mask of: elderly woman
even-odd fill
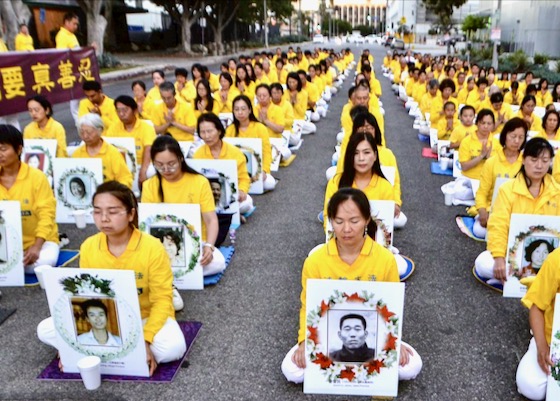
[[[104,182],[115,180],[131,188],[133,177],[126,163],[119,150],[115,147],[104,141],[101,137],[104,127],[103,121],[99,115],[92,113],[88,113],[79,118],[77,124],[80,136],[85,144],[76,149],[72,156],[74,158],[100,158],[102,161]]]
[[[0,200],[5,201],[11,200],[20,202],[24,253],[23,261],[26,272],[32,273],[35,266],[44,265],[55,265],[57,261],[59,252],[59,241],[57,225],[55,221],[56,200],[46,176],[39,170],[30,167],[25,163],[21,161],[21,155],[23,148],[23,136],[16,128],[10,125],[0,125],[0,146],[2,154],[0,161]]]

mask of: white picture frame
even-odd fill
[[[503,293],[503,297],[513,297],[520,298],[524,296],[528,288],[519,281],[522,278],[536,275],[546,256],[560,245],[560,216],[533,215],[527,214],[511,214],[510,225],[508,240],[508,245],[506,257],[506,269],[507,279],[504,284]]]
[[[555,401],[560,399],[560,297],[557,295],[555,299],[555,306],[554,313],[550,349],[550,357],[555,365],[550,367],[551,373],[547,378],[547,382],[546,401]]]
[[[75,223],[72,213],[77,210],[86,210],[86,223],[93,224],[93,218],[90,212],[92,209],[92,198],[98,186],[103,183],[102,162],[101,158],[55,158],[53,165],[55,185],[54,192],[57,203],[56,210],[56,223]]]
[[[371,396],[396,396],[398,392],[398,372],[404,300],[404,284],[371,281],[333,280],[307,279],[306,316],[306,334],[305,345],[306,367],[304,371],[304,393],[314,393]],[[369,350],[356,361],[334,361],[338,358],[344,358],[344,339],[340,325],[357,315],[355,322],[366,321],[366,326],[363,332],[367,332],[363,346]]]
[[[173,283],[179,289],[200,290],[204,288],[203,281],[203,269],[199,262],[202,251],[202,241],[201,237],[202,227],[200,204],[166,204],[162,210],[162,204],[140,203],[138,207],[139,229],[159,239],[163,244],[170,259],[173,273]]]
[[[386,179],[387,179],[392,186],[396,185],[395,184],[396,172],[396,168],[392,166],[387,166],[381,165],[381,170]]]
[[[219,184],[219,199],[217,195],[218,193],[213,191],[216,208],[216,213],[221,214],[232,214],[232,226],[240,226],[239,193],[237,164],[236,160],[193,159],[188,159],[187,164],[195,170],[206,177],[209,181],[212,189],[218,189],[217,186]]]
[[[0,201],[0,286],[23,286],[25,283],[24,275],[23,252],[23,243],[21,213],[21,206],[19,201]]]
[[[54,177],[53,166],[53,162],[56,157],[56,153],[58,145],[56,139],[24,139],[24,147],[21,156],[21,160],[26,163],[31,167],[39,168],[47,177],[49,183],[53,188]]]
[[[134,137],[103,137],[103,140],[117,148],[123,156],[128,168],[132,174],[133,178],[132,189],[134,193],[140,193],[140,190],[138,186],[138,179],[141,165],[140,167],[138,164],[135,141]]]
[[[101,373],[107,375],[120,375],[149,377],[149,370],[146,361],[146,349],[143,334],[143,327],[136,286],[134,270],[58,268],[56,269],[47,269],[43,274],[47,298],[55,329],[60,360],[65,373],[79,373],[77,363],[83,357],[93,355],[101,358]],[[105,328],[110,335],[107,343],[101,346],[95,338],[84,309],[89,313],[89,308],[93,307],[103,311],[101,304],[105,306],[106,324]]]
[[[437,151],[438,161],[439,161],[443,158],[448,158],[446,159],[452,158],[449,156],[452,156],[453,149],[450,148],[450,141],[448,140],[438,140],[437,145]]]
[[[279,170],[279,166],[281,161],[282,155],[280,151],[281,148],[285,146],[285,140],[282,138],[270,138],[271,147],[272,155],[271,172],[275,172]]]
[[[262,140],[258,138],[237,138],[225,137],[223,140],[239,148],[245,156],[247,160],[247,168],[251,181],[251,185],[249,189],[249,194],[264,194],[263,156],[263,147]]]
[[[192,156],[191,152],[192,154],[191,150],[193,147],[194,142],[192,141],[180,141],[178,142],[184,157],[186,159],[190,158]]]
[[[459,160],[459,153],[456,149],[453,153],[453,177],[456,178],[463,177],[462,171],[461,164]]]

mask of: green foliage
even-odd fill
[[[472,62],[479,64],[479,65],[485,61],[493,59],[492,58],[492,54],[493,50],[491,46],[489,44],[488,46],[479,48],[474,48],[472,49],[470,54]]]
[[[278,36],[273,38],[268,42],[272,45],[288,44],[293,43],[300,43],[308,40],[309,39],[305,36],[301,35],[288,35],[284,36]],[[262,43],[259,43],[258,47],[262,46]]]
[[[517,51],[504,57],[504,61],[511,63],[511,71],[523,72],[527,70],[529,66],[529,57],[525,54],[523,50],[517,50]]]
[[[427,9],[433,12],[438,16],[440,24],[448,30],[449,30],[452,24],[451,18],[455,7],[457,8],[465,4],[468,0],[421,0],[425,5]]]
[[[353,30],[358,30],[362,36],[366,36],[372,34],[373,32],[373,27],[365,25],[358,25],[354,27]]]
[[[557,60],[556,63],[556,72],[559,73],[560,73],[560,60]]]
[[[468,15],[464,20],[462,26],[462,30],[467,33],[470,38],[471,33],[475,32],[480,29],[485,29],[487,22],[487,17],[478,16],[472,15]]]
[[[334,19],[333,22],[336,28],[336,32],[342,34],[348,34],[353,30],[352,26],[349,22],[342,20],[338,19]],[[327,14],[321,25],[321,32],[326,36],[329,32],[329,24],[330,16]],[[331,28],[332,30],[332,25]]]
[[[539,53],[535,53],[534,58],[534,64],[541,65],[547,65],[547,64],[549,60],[550,59],[548,55]]]
[[[552,71],[546,66],[535,66],[533,67],[529,66],[529,68],[535,75],[535,77],[540,78],[546,78],[549,82],[550,83],[560,82],[560,71]]]

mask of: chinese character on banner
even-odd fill
[[[88,81],[92,81],[96,79],[95,78],[92,74],[91,67],[91,59],[88,57],[80,60],[80,64],[78,68],[78,70],[80,74],[79,82],[83,82],[84,80]]]
[[[25,97],[26,94],[24,90],[25,85],[21,67],[9,67],[0,69],[0,72],[2,76],[4,89],[5,89],[7,99],[13,99],[14,97],[21,96]]]
[[[59,65],[60,77],[57,81],[62,87],[64,89],[69,89],[73,87],[76,81],[76,77],[73,75],[72,68],[73,66],[69,59],[65,62],[61,61]]]
[[[35,83],[31,88],[39,94],[40,94],[42,89],[45,89],[50,92],[53,87],[54,89],[55,83],[50,80],[50,66],[47,64],[43,64],[39,62],[36,64],[30,67],[33,72]]]

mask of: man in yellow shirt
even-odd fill
[[[34,51],[34,46],[33,39],[29,33],[27,25],[24,23],[20,24],[20,29],[19,33],[15,36],[15,51]]]
[[[181,99],[188,103],[193,103],[196,96],[196,90],[192,81],[187,81],[188,75],[188,70],[184,68],[176,68],[175,71],[175,76],[176,80],[175,83],[175,88],[178,95]]]
[[[155,129],[158,134],[163,134],[168,133],[178,141],[193,141],[196,127],[196,118],[193,109],[185,102],[177,100],[175,96],[176,94],[174,85],[167,81],[160,84],[159,89],[163,102],[154,107],[151,117],[152,121],[155,125]]]
[[[96,81],[85,81],[82,86],[86,99],[82,99],[79,104],[78,111],[78,118],[89,113],[94,113],[100,115],[103,121],[105,127],[103,133],[105,134],[108,128],[116,121],[118,121],[118,117],[114,105],[114,101],[103,93],[102,87],[100,83]]]
[[[55,38],[56,49],[71,49],[81,47],[75,34],[77,32],[79,25],[79,18],[74,12],[67,12],[63,18],[63,24],[60,29]],[[76,125],[79,117],[78,113],[79,101],[77,98],[70,101],[70,108],[72,116]]]

